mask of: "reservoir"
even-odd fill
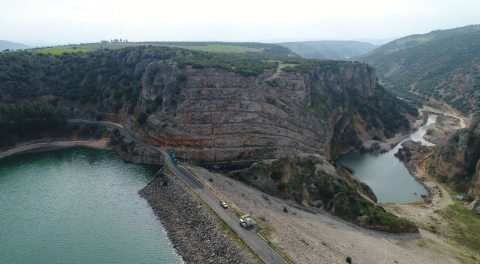
[[[0,263],[182,263],[169,241],[165,231],[148,204],[137,192],[146,185],[160,167],[126,163],[116,153],[85,148],[72,148],[57,151],[8,157],[0,160],[0,247]]]
[[[427,190],[413,178],[403,164],[394,155],[401,147],[401,143],[410,139],[416,142],[420,142],[422,145],[431,146],[435,145],[424,140],[423,137],[427,131],[423,128],[435,122],[435,116],[431,115],[428,119],[427,123],[422,127],[387,153],[381,154],[368,154],[350,153],[340,156],[337,162],[342,165],[347,167],[353,170],[353,176],[357,177],[369,185],[377,197],[379,203],[391,202],[400,203],[406,203],[414,201],[423,200],[421,197],[422,194],[427,195]]]

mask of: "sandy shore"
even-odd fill
[[[50,151],[68,148],[81,146],[94,148],[99,149],[110,149],[107,145],[108,139],[100,139],[102,140],[87,141],[89,140],[81,141],[62,141],[36,142],[28,142],[20,144],[11,149],[0,152],[0,159],[9,156],[19,154],[34,153],[41,152]]]

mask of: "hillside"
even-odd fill
[[[426,100],[433,98],[447,102],[462,112],[467,113],[480,106],[480,25],[474,25],[446,30],[437,30],[426,34],[412,35],[391,42],[365,55],[358,58],[358,60],[375,66],[382,82],[389,86],[395,91],[408,98],[412,98],[407,93],[412,92],[421,95],[421,99]]]
[[[280,56],[286,56],[297,57],[296,55],[291,53],[290,49],[274,44],[269,44],[249,42],[170,42],[152,41],[150,42],[109,42],[105,44],[95,43],[83,44],[77,45],[73,44],[61,46],[42,48],[36,48],[34,52],[56,55],[60,55],[64,52],[83,52],[94,51],[104,49],[118,50],[118,49],[139,47],[148,46],[164,47],[179,48],[202,51],[220,53],[246,53],[267,55]]]
[[[0,40],[0,52],[5,50],[7,49],[12,50],[25,49],[30,48],[29,46],[22,44],[8,41],[4,40]]]
[[[145,44],[158,46],[162,46],[182,48],[198,50],[210,52],[233,53],[258,53],[271,55],[288,56],[291,52],[289,49],[277,44],[271,44],[251,42],[142,42],[139,44]]]
[[[405,113],[413,111],[378,85],[374,68],[361,63],[312,60],[257,54],[215,53],[176,48],[151,46],[89,52],[64,52],[61,56],[23,51],[0,54],[0,102],[11,103],[7,105],[0,103],[0,130],[9,142],[0,142],[6,146],[14,139],[39,138],[37,127],[45,130],[45,138],[62,132],[53,131],[52,123],[62,127],[64,117],[103,120],[119,123],[134,137],[151,145],[166,147],[175,151],[178,156],[199,163],[280,159],[270,165],[266,164],[259,176],[274,189],[265,190],[274,195],[286,194],[281,198],[293,198],[301,204],[301,187],[308,182],[308,204],[319,206],[354,223],[373,229],[394,232],[419,232],[414,224],[386,212],[372,202],[376,198],[367,186],[340,168],[341,178],[328,160],[338,150],[362,146],[357,130],[370,130],[370,136],[385,136],[410,129]],[[289,167],[292,173],[290,182],[275,178],[281,164]],[[136,149],[131,143],[118,140],[119,148],[124,152],[132,152]],[[328,169],[328,173],[317,173],[316,167]],[[35,100],[47,103],[26,104]],[[246,173],[252,181],[257,176]],[[292,190],[287,195],[284,188]],[[82,132],[89,133],[88,127]]]
[[[167,136],[169,146],[192,160],[210,162],[232,160],[277,158],[303,152],[319,154],[329,157],[337,151],[351,146],[360,147],[362,140],[373,137],[391,137],[395,132],[408,131],[409,123],[405,116],[406,112],[416,115],[416,110],[412,109],[389,94],[379,85],[373,68],[360,63],[312,60],[257,54],[213,53],[176,48],[151,46],[89,52],[75,52],[59,55],[25,52],[4,53],[0,55],[0,101],[17,104],[26,100],[48,101],[63,107],[69,116],[90,119],[107,119],[122,123],[126,129],[138,138],[155,145],[163,145]],[[369,131],[362,139],[357,131]]]
[[[292,52],[296,53],[304,58],[318,59],[341,60],[349,60],[349,58],[362,55],[375,49],[377,47],[369,43],[354,41],[307,41],[303,42],[293,42],[277,43],[284,47],[289,48]]]

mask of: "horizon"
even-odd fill
[[[132,42],[147,41],[185,41],[257,42],[268,43],[335,40],[342,41],[375,40],[394,39],[414,34],[423,34],[433,31],[461,27],[480,23],[480,2],[472,0],[465,0],[460,7],[456,1],[446,0],[441,2],[431,0],[415,1],[411,0],[405,1],[396,0],[387,2],[378,0],[365,1],[361,3],[351,0],[332,3],[317,2],[302,0],[293,5],[281,5],[272,1],[257,2],[248,0],[241,5],[230,5],[218,0],[209,0],[201,2],[188,1],[184,3],[150,3],[144,0],[138,1],[133,5],[111,0],[99,1],[85,0],[81,4],[56,0],[47,0],[40,3],[26,0],[12,2],[0,2],[1,11],[0,22],[0,35],[2,39],[31,46],[43,45],[47,46],[98,42],[118,38],[127,39]]]

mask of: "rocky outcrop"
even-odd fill
[[[472,198],[480,195],[480,123],[480,112],[476,112],[472,118],[472,125],[468,128],[457,130],[454,135],[449,138],[444,146],[437,149],[434,164],[435,173],[438,177],[446,179],[448,183],[458,189],[468,193]]]
[[[363,182],[352,177],[345,169],[330,164],[323,156],[304,154],[276,160],[258,162],[248,169],[227,173],[225,175],[244,182],[262,191],[274,196],[285,199],[293,200],[300,204],[321,208],[350,222],[372,229],[397,233],[404,232],[418,232],[418,228],[411,222],[388,213],[380,206],[374,204],[377,200],[372,190]]]
[[[165,228],[170,239],[174,247],[186,263],[259,263],[245,250],[235,241],[223,233],[220,225],[212,214],[206,207],[202,205],[189,189],[182,183],[172,178],[161,170],[150,183],[139,192],[142,197],[146,199]]]
[[[136,112],[144,112],[151,113],[143,130],[135,131],[136,119],[127,115],[121,118],[126,128],[136,136],[151,144],[164,146],[166,139],[169,146],[181,155],[185,154],[190,160],[206,162],[236,160],[252,158],[277,158],[305,152],[329,156],[330,152],[330,142],[335,124],[349,108],[349,97],[367,98],[375,93],[377,82],[374,68],[358,63],[327,63],[312,69],[306,74],[298,74],[291,72],[281,72],[275,75],[276,69],[267,70],[258,76],[245,77],[237,73],[212,68],[196,69],[188,66],[181,69],[171,62],[155,60],[149,57],[140,59],[132,52],[119,51],[113,55],[114,60],[123,67],[134,69],[136,75],[141,75],[141,90]]]
[[[371,114],[383,112],[375,107],[387,101],[377,95],[381,93],[374,69],[370,66],[360,63],[329,61],[312,61],[285,57],[279,61],[273,61],[249,54],[225,55],[163,47],[130,47],[122,50],[98,50],[90,54],[78,53],[59,56],[22,54],[31,61],[30,85],[10,81],[24,79],[19,72],[7,71],[0,78],[0,91],[2,100],[13,100],[21,94],[20,98],[27,98],[30,94],[47,98],[63,107],[68,117],[93,120],[100,119],[121,123],[131,134],[145,142],[159,146],[166,146],[165,142],[181,156],[196,162],[210,162],[278,158],[301,153],[312,153],[331,157],[332,136],[342,134],[346,127],[358,120],[368,129],[367,138],[376,135],[383,136],[384,132],[374,132],[386,130],[386,123]],[[138,124],[137,119],[141,113],[148,115],[147,123]],[[374,98],[366,109],[356,109],[368,98]],[[335,128],[342,118],[348,121]],[[13,67],[2,63],[3,68],[9,69]],[[344,145],[353,145],[339,138]],[[375,121],[373,129],[367,126]]]
[[[480,160],[479,160],[476,166],[475,174],[474,175],[471,182],[468,195],[473,199],[475,198],[479,199],[480,197]]]

